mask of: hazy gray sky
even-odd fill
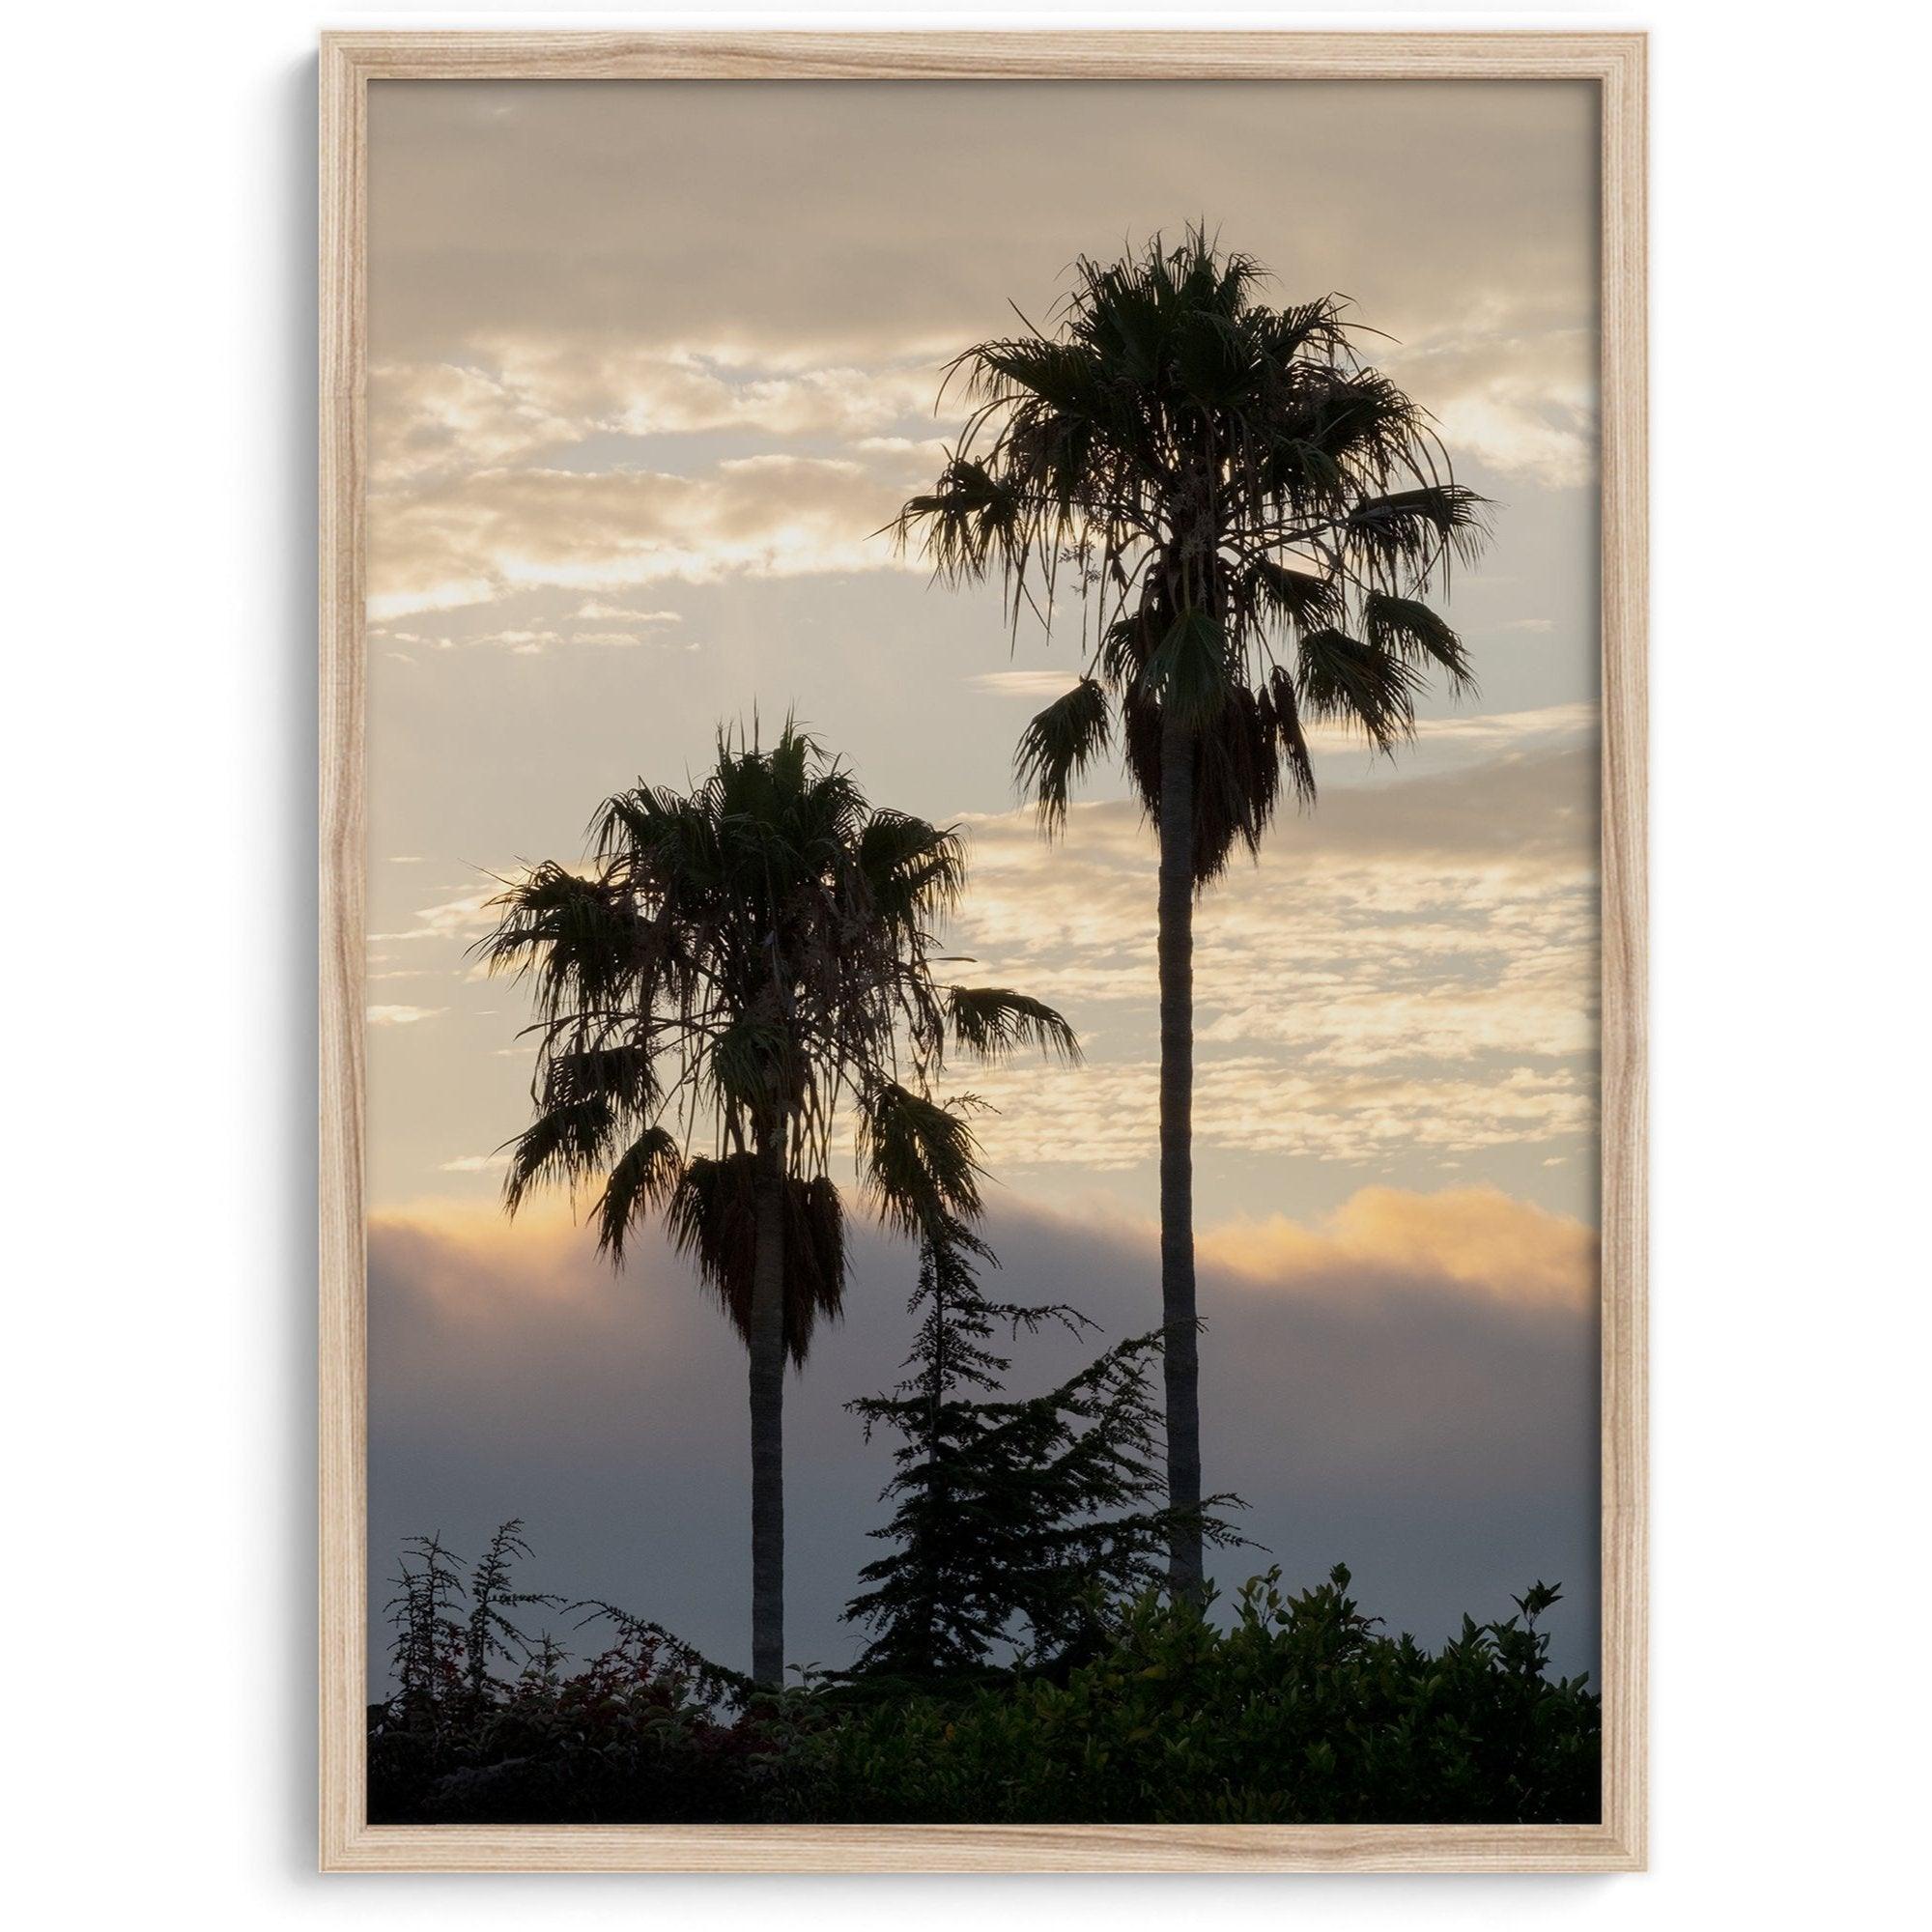
[[[975,873],[955,940],[982,974],[1061,1004],[1088,1043],[1088,1067],[980,1073],[1008,1293],[1081,1300],[1117,1334],[1153,1321],[1153,850],[1117,773],[1099,774],[1056,850],[1012,807],[1013,738],[1076,668],[1067,641],[1004,628],[996,595],[940,591],[873,533],[937,468],[940,369],[966,343],[1051,310],[1069,261],[1201,218],[1274,271],[1280,299],[1348,293],[1381,362],[1436,414],[1462,477],[1497,501],[1495,544],[1450,607],[1478,666],[1480,700],[1430,706],[1417,746],[1391,769],[1334,736],[1318,743],[1319,812],[1283,821],[1259,867],[1236,867],[1198,919],[1199,1171],[1208,1475],[1254,1502],[1253,1531],[1300,1577],[1343,1556],[1429,1636],[1541,1575],[1594,1592],[1596,1016],[1595,113],[1590,89],[1540,83],[895,84],[377,83],[371,101],[370,1152],[375,1569],[402,1532],[440,1526],[472,1545],[494,1515],[524,1514],[559,1588],[626,1595],[732,1662],[743,1648],[742,1355],[676,1266],[651,1251],[614,1281],[555,1217],[505,1228],[497,1151],[528,1111],[519,994],[469,970],[491,877],[537,857],[578,858],[588,812],[611,789],[702,768],[719,721],[797,712],[884,803],[968,827]],[[885,1380],[905,1347],[909,1257],[867,1242],[839,1330],[791,1385],[795,1657],[842,1662],[854,1644],[836,1623],[886,1470],[839,1405]],[[1573,1661],[1595,1641],[1581,1610],[1565,1637]]]

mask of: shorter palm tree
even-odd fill
[[[599,1249],[619,1266],[639,1222],[654,1215],[719,1298],[749,1351],[753,1470],[753,1676],[777,1685],[783,1668],[782,1392],[785,1362],[803,1363],[818,1318],[838,1313],[845,1273],[844,1205],[826,1169],[837,1121],[852,1119],[858,1167],[875,1210],[903,1233],[980,1212],[979,1169],[969,1122],[933,1096],[950,1047],[989,1061],[1030,1044],[1070,1063],[1078,1042],[1059,1012],[1009,989],[942,984],[935,977],[935,928],[958,904],[966,862],[958,831],[869,805],[848,770],[789,724],[772,748],[720,734],[714,771],[689,794],[641,783],[608,800],[592,821],[593,860],[586,870],[543,863],[497,896],[498,925],[478,949],[487,966],[528,981],[536,1009],[535,1118],[513,1145],[505,1195],[512,1214],[540,1183],[595,1183]]]

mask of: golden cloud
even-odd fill
[[[601,592],[676,578],[704,582],[737,570],[779,576],[901,567],[890,544],[871,535],[895,514],[903,497],[902,484],[850,461],[766,454],[726,461],[695,477],[646,470],[489,469],[371,502],[369,614],[379,620],[545,584]]]
[[[932,457],[931,439],[886,435],[892,428],[929,425],[942,371],[929,355],[870,366],[839,365],[785,369],[746,365],[721,351],[668,347],[639,339],[585,338],[567,332],[469,343],[462,362],[389,362],[371,370],[372,472],[379,486],[423,481],[502,467],[534,467],[593,437],[639,438],[727,432],[850,441],[863,451]]]
[[[1556,488],[1582,488],[1593,482],[1597,461],[1598,351],[1594,326],[1526,327],[1526,318],[1513,317],[1497,327],[1479,315],[1394,348],[1384,358],[1391,374],[1414,393],[1426,396],[1444,440],[1460,460],[1475,460],[1502,474]]]
[[[1316,814],[1278,827],[1254,869],[1203,895],[1195,919],[1196,1135],[1198,1147],[1382,1163],[1413,1151],[1452,1161],[1488,1148],[1588,1135],[1595,1129],[1599,955],[1594,747],[1575,746],[1492,759],[1475,769],[1389,784],[1327,789]],[[1106,802],[1074,809],[1064,848],[1045,845],[1024,812],[971,820],[972,887],[952,940],[983,978],[1021,986],[1065,1010],[1089,1043],[1088,1064],[1072,1070],[1020,1064],[972,1072],[969,1085],[996,1108],[980,1130],[993,1165],[1088,1165],[1118,1170],[1151,1159],[1158,1115],[1152,840],[1133,805]]]
[[[1310,1221],[1279,1215],[1230,1220],[1200,1232],[1196,1245],[1200,1264],[1249,1285],[1322,1300],[1348,1301],[1360,1294],[1443,1293],[1512,1306],[1581,1311],[1594,1307],[1598,1291],[1599,1236],[1585,1224],[1487,1185],[1426,1191],[1372,1185],[1355,1191],[1329,1213]],[[553,1193],[535,1198],[511,1220],[495,1201],[425,1200],[371,1216],[369,1238],[390,1271],[400,1270],[443,1316],[487,1325],[512,1308],[603,1307],[622,1275],[598,1259],[579,1204]],[[1158,1231],[1122,1217],[1117,1209],[1062,1212],[1022,1198],[1006,1203],[993,1218],[1065,1242],[1093,1236],[1093,1214],[1104,1211],[1105,1241],[1151,1251]],[[659,1289],[691,1289],[689,1266],[647,1236],[629,1269]],[[867,1232],[861,1236],[867,1254],[874,1243],[903,1265],[904,1248]],[[495,1156],[466,1156],[449,1167],[497,1166]],[[863,1229],[867,1225],[855,1195],[852,1208]]]
[[[482,1328],[532,1308],[596,1313],[608,1299],[612,1273],[594,1260],[594,1238],[584,1231],[569,1199],[559,1194],[535,1198],[511,1219],[496,1199],[462,1201],[427,1199],[370,1215],[369,1245],[385,1268],[407,1277],[417,1294],[443,1317]],[[469,1156],[444,1164],[450,1172],[496,1167],[496,1156]]]
[[[1226,1268],[1245,1279],[1292,1291],[1313,1280],[1330,1281],[1338,1274],[1372,1273],[1400,1282],[1449,1284],[1502,1302],[1581,1308],[1595,1305],[1600,1243],[1593,1229],[1488,1186],[1422,1193],[1375,1186],[1356,1192],[1324,1219],[1311,1224],[1277,1216],[1226,1223],[1202,1235],[1196,1246],[1203,1263]]]

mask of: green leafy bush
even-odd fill
[[[910,1822],[1543,1823],[1592,1821],[1599,1815],[1600,1702],[1580,1679],[1550,1681],[1538,1619],[1560,1596],[1541,1583],[1517,1601],[1519,1615],[1481,1627],[1466,1618],[1461,1635],[1433,1655],[1406,1635],[1391,1638],[1348,1597],[1349,1572],[1338,1566],[1327,1584],[1289,1597],[1274,1571],[1241,1590],[1232,1630],[1147,1595],[1124,1610],[1107,1652],[1059,1676],[1027,1676],[958,1698],[918,1694],[869,1708],[801,1739],[786,1772],[797,1818],[867,1817]]]
[[[369,1815],[372,1823],[823,1822],[1584,1822],[1598,1817],[1599,1701],[1581,1679],[1551,1681],[1538,1619],[1560,1596],[1539,1583],[1503,1622],[1472,1623],[1437,1653],[1387,1634],[1348,1597],[1348,1571],[1300,1595],[1285,1595],[1274,1571],[1241,1590],[1231,1629],[1151,1593],[1111,1609],[1095,1602],[1085,1659],[927,1680],[862,1673],[774,1695],[706,1661],[661,1628],[601,1603],[567,1606],[611,1631],[610,1645],[576,1668],[551,1636],[525,1637],[508,1616],[514,1606],[566,1607],[557,1597],[510,1589],[509,1559],[524,1552],[510,1523],[466,1580],[435,1538],[414,1545],[394,1603],[396,1692],[369,1710]]]

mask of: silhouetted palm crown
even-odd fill
[[[1051,830],[1064,819],[1072,781],[1110,748],[1118,704],[1124,759],[1139,797],[1158,812],[1162,706],[1195,730],[1194,878],[1205,883],[1221,871],[1237,838],[1253,850],[1275,810],[1284,776],[1305,801],[1315,789],[1304,726],[1315,720],[1349,722],[1384,751],[1412,730],[1415,697],[1433,668],[1459,691],[1470,681],[1462,641],[1423,597],[1482,541],[1482,498],[1455,482],[1425,412],[1354,352],[1340,297],[1276,309],[1256,299],[1261,271],[1245,255],[1220,256],[1197,231],[1174,250],[1159,242],[1111,267],[1081,260],[1054,327],[979,344],[955,361],[976,408],[933,492],[908,501],[895,527],[952,580],[1001,576],[1015,619],[1029,606],[1049,622],[1063,587],[1079,590],[1089,657],[1082,682],[1033,721],[1018,749],[1018,775]]]
[[[749,1342],[757,1151],[777,1147],[786,1177],[785,1342],[793,1360],[803,1360],[817,1315],[837,1312],[845,1266],[839,1194],[824,1171],[835,1109],[852,1104],[865,1180],[883,1217],[910,1232],[931,1217],[978,1213],[978,1174],[969,1125],[929,1094],[950,1044],[990,1059],[1027,1042],[1071,1058],[1078,1048],[1061,1016],[1015,992],[942,985],[932,977],[933,928],[955,905],[965,863],[956,832],[869,805],[849,773],[790,725],[769,751],[721,738],[715,770],[689,794],[642,783],[607,801],[593,822],[594,861],[584,872],[544,863],[497,899],[500,924],[481,950],[487,966],[529,979],[538,1018],[534,1121],[514,1144],[505,1195],[513,1211],[535,1184],[603,1180],[595,1210],[601,1248],[618,1261],[639,1219],[656,1210]],[[696,1135],[715,1138],[715,1155],[684,1155]]]

